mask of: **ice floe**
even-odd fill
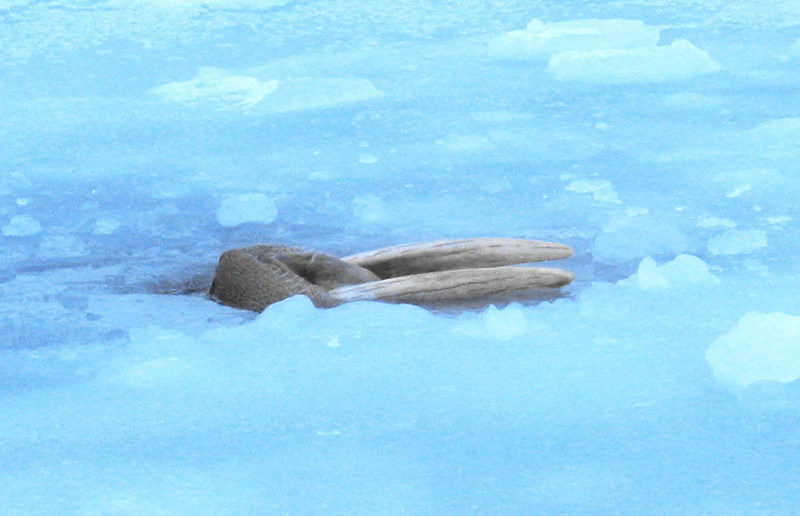
[[[251,193],[231,194],[224,197],[221,202],[216,214],[217,220],[221,226],[232,227],[251,222],[264,224],[268,224],[272,222],[277,218],[278,210],[274,200],[264,194],[257,192],[249,192]]]
[[[241,74],[217,68],[207,67],[200,69],[196,77],[186,81],[175,81],[153,88],[150,92],[168,101],[192,106],[207,105],[220,109],[238,109],[250,112],[286,112],[310,109],[324,108],[381,97],[383,93],[379,90],[367,79],[344,77],[303,77],[278,80]]]
[[[729,229],[719,235],[714,237],[708,241],[707,247],[710,253],[717,255],[729,255],[748,254],[768,246],[768,241],[766,232],[761,229],[751,229],[747,230],[735,229]]]
[[[652,257],[648,256],[641,261],[635,274],[630,278],[622,282],[623,284],[632,280],[641,288],[645,290],[660,289],[690,285],[713,285],[719,283],[719,279],[711,273],[707,264],[700,258],[692,255],[682,254],[670,261],[659,266]]]
[[[667,254],[673,255],[685,252],[689,249],[689,240],[680,225],[676,224],[674,218],[665,214],[653,213],[649,212],[631,216],[626,213],[617,215],[605,225],[595,239],[594,244],[591,250],[594,259],[604,263],[620,263],[641,258],[648,255]]]
[[[697,47],[687,40],[677,40],[668,45],[639,47],[631,49],[602,49],[578,51],[570,51],[555,55],[548,64],[548,68],[557,80],[605,84],[651,83],[688,79],[702,74],[720,71],[720,66],[714,62],[707,52]]]
[[[702,74],[716,72],[721,69],[708,53],[685,39],[679,39],[660,46],[661,27],[646,25],[643,21],[627,19],[586,19],[549,23],[534,18],[525,29],[506,32],[492,39],[489,44],[489,54],[495,58],[520,61],[533,60],[548,60],[548,69],[557,80],[603,84],[653,83],[688,79]]]
[[[153,89],[152,93],[170,101],[189,104],[201,102],[209,102],[216,103],[222,106],[239,107],[251,107],[257,104],[280,86],[280,81],[275,80],[261,81],[255,77],[242,75],[235,75],[217,68],[206,67],[200,69],[196,77],[186,81],[177,81],[168,83]]]
[[[25,214],[12,216],[8,222],[2,227],[2,234],[5,236],[22,237],[36,235],[42,231],[42,225],[37,219],[29,215]]]
[[[606,180],[596,179],[577,179],[571,181],[566,187],[567,191],[578,193],[591,193],[593,198],[598,201],[614,204],[619,204],[621,202],[617,193],[610,182]]]
[[[759,381],[792,382],[800,378],[800,317],[782,313],[769,313],[749,312],[727,333],[718,338],[707,350],[706,357],[715,377],[722,383],[735,388],[744,388]]]
[[[618,49],[633,48],[657,44],[660,36],[660,27],[646,26],[643,21],[626,19],[587,19],[548,23],[535,19],[529,22],[524,30],[518,30],[507,32],[492,39],[489,44],[490,55],[497,58],[518,60],[541,59],[546,60],[556,54],[566,51],[604,49]]]

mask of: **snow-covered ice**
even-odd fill
[[[0,506],[2,515],[367,514],[800,514],[800,340],[800,213],[800,96],[800,4],[793,0],[697,0],[608,2],[503,0],[377,1],[138,0],[33,2],[0,0]],[[256,315],[216,304],[205,296],[221,251],[262,242],[284,243],[344,255],[397,243],[469,236],[523,237],[564,242],[577,249],[574,257],[552,265],[574,271],[578,279],[559,294],[481,308],[427,310],[413,306],[361,302],[319,311],[305,297],[290,298]]]
[[[524,30],[515,30],[504,33],[492,39],[489,47],[491,52],[495,57],[507,59],[547,59],[562,52],[601,49],[624,49],[655,45],[659,42],[661,28],[647,25],[640,20],[624,19],[594,19],[574,20],[546,23],[538,19],[534,19],[528,22]]]
[[[489,45],[489,54],[498,59],[525,61],[547,60],[549,70],[557,80],[605,84],[646,83],[688,79],[697,75],[720,71],[720,65],[713,61],[709,54],[685,39],[678,39],[666,44],[660,44],[662,27],[645,25],[641,20],[621,19],[587,19],[548,23],[533,18],[523,30],[515,30],[504,33],[491,39]]]
[[[697,47],[687,40],[679,39],[667,45],[639,47],[628,49],[611,49],[603,48],[596,50],[563,52],[552,57],[547,67],[559,81],[577,81],[604,84],[641,83],[688,79],[700,74],[720,71],[719,65],[712,60],[707,52]]]

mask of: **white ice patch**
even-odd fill
[[[677,40],[667,46],[644,46],[632,49],[602,49],[583,51],[570,51],[555,55],[547,65],[550,71],[557,80],[604,84],[652,83],[688,79],[698,75],[719,71],[721,67],[712,60],[708,53],[686,40]]]
[[[272,222],[277,218],[278,212],[276,204],[272,199],[261,193],[255,192],[250,193],[238,194],[232,194],[225,197],[221,202],[220,206],[217,211],[217,220],[221,226],[231,227],[250,222],[268,224]]]
[[[748,132],[751,141],[750,145],[760,149],[761,152],[773,158],[783,157],[786,158],[795,158],[800,151],[800,118],[793,117],[779,119],[769,120],[759,124]]]
[[[280,87],[260,104],[258,108],[267,112],[287,112],[311,109],[318,109],[335,107],[341,105],[365,101],[382,97],[384,93],[376,88],[370,80],[360,78],[344,77],[311,77],[309,78],[294,78],[283,80]]]
[[[486,328],[490,337],[500,340],[509,340],[513,338],[521,336],[527,333],[527,321],[521,307],[516,305],[510,305],[501,311],[494,306],[490,306],[484,313]]]
[[[660,28],[645,25],[642,21],[625,19],[589,19],[547,23],[535,19],[528,23],[526,29],[507,32],[491,40],[489,44],[489,52],[494,57],[502,59],[520,60],[547,59],[557,53],[576,50],[613,49],[623,49],[657,44],[660,36]]]
[[[9,236],[22,237],[35,235],[41,232],[42,227],[39,221],[30,215],[17,215],[12,217],[7,224],[2,227],[2,234],[5,236]]]
[[[707,247],[710,252],[715,255],[728,255],[747,254],[768,246],[768,242],[766,232],[760,229],[746,230],[730,229],[708,241]]]
[[[787,223],[792,221],[794,219],[790,216],[781,215],[777,216],[767,217],[763,220],[769,224],[777,226],[780,226]]]
[[[627,280],[623,280],[623,283],[633,279],[638,287],[644,290],[664,289],[689,285],[704,285],[709,286],[719,283],[719,279],[712,274],[704,261],[696,256],[681,254],[671,261],[659,266],[649,255],[640,262],[637,272]]]
[[[374,164],[380,161],[380,158],[374,154],[364,153],[359,155],[357,160],[359,164],[369,165]]]
[[[661,101],[667,106],[676,109],[695,110],[705,108],[710,108],[720,106],[724,100],[719,97],[691,92],[681,92],[679,93],[671,94],[664,97]]]
[[[507,177],[490,177],[482,181],[480,185],[480,189],[485,192],[493,195],[498,193],[511,191],[514,188],[512,183]]]
[[[591,193],[594,199],[602,202],[606,202],[614,204],[618,204],[621,202],[617,193],[609,181],[596,179],[583,179],[581,180],[572,180],[566,187],[567,191],[578,193]]]
[[[111,218],[104,218],[106,217],[97,219],[95,222],[93,234],[98,235],[110,235],[115,233],[119,228],[121,224],[118,220]]]
[[[224,70],[210,67],[205,67],[200,69],[196,77],[187,81],[181,81],[171,82],[153,89],[153,93],[167,100],[179,103],[194,104],[200,102],[210,102],[233,107],[250,107],[260,102],[279,87],[281,81],[271,80],[263,82],[254,77],[242,75],[234,75]]]
[[[729,219],[725,218],[721,218],[712,216],[706,216],[697,221],[697,226],[703,228],[712,228],[716,227],[731,228],[735,228],[737,224],[733,221]]]
[[[622,263],[649,255],[664,254],[678,254],[686,251],[689,245],[688,238],[670,218],[662,215],[646,213],[638,216],[630,216],[626,214],[621,214],[610,221],[596,238],[592,250],[593,258],[602,263]]]
[[[492,305],[481,313],[463,320],[453,328],[453,332],[458,335],[463,335],[483,339],[506,341],[526,335],[530,330],[528,321],[523,310],[519,305],[511,304],[501,310]]]
[[[716,379],[722,383],[735,388],[744,388],[753,383],[761,381],[791,382],[800,378],[800,317],[781,313],[764,314],[750,311],[726,334],[718,338],[707,350],[706,358]]]
[[[353,215],[362,222],[367,223],[376,223],[381,222],[387,219],[387,210],[385,202],[379,197],[375,195],[365,195],[353,199],[352,206]]]
[[[451,137],[446,140],[438,140],[436,143],[448,151],[456,153],[479,153],[489,151],[495,149],[495,144],[488,138],[481,135],[470,134],[466,135],[456,135]]]
[[[187,81],[176,81],[155,88],[150,91],[168,101],[190,105],[208,104],[221,109],[245,109],[251,112],[284,112],[331,107],[343,104],[376,98],[384,95],[369,80],[356,78],[321,77],[317,78],[290,78],[283,80],[247,75],[240,75],[219,68],[203,67],[196,77]]]
[[[735,198],[740,196],[743,194],[752,190],[752,184],[744,184],[738,186],[732,190],[726,193],[726,197],[731,198]]]

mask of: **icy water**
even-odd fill
[[[569,514],[794,515],[800,512],[800,238],[800,4],[794,1],[372,1],[297,0],[49,1],[0,0],[0,515]],[[568,243],[576,256],[553,264],[579,276],[557,299],[445,313],[404,305],[358,303],[321,311],[300,296],[255,314],[221,306],[204,296],[222,250],[263,242],[291,244],[343,255],[396,243],[474,236],[534,238]]]

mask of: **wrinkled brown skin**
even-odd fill
[[[307,295],[317,307],[328,308],[343,303],[329,294],[329,289],[380,279],[368,270],[323,253],[313,253],[285,246],[267,244],[225,251],[220,258],[209,293],[225,305],[255,311],[262,311],[269,305],[297,294]]]
[[[479,239],[449,240],[384,248],[340,259],[324,253],[307,251],[287,246],[266,244],[227,251],[222,254],[209,293],[223,304],[253,311],[262,311],[269,305],[297,294],[307,295],[318,308],[330,308],[346,302],[366,300],[423,304],[439,301],[469,300],[533,289],[555,289],[570,283],[574,277],[572,273],[556,269],[538,269],[523,267],[505,267],[506,265],[564,258],[572,255],[572,249],[561,244],[517,239],[485,238]]]

